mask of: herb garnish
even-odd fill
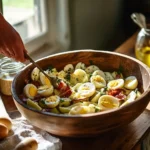
[[[124,69],[123,66],[120,65],[117,72],[119,74],[123,73]]]
[[[70,73],[67,73],[66,77],[65,78],[66,80],[70,81]]]
[[[49,67],[48,65],[48,70],[51,71],[52,71],[52,70],[54,67],[50,65]]]

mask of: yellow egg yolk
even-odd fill
[[[84,86],[83,85],[82,90],[88,90],[91,89],[87,86]]]
[[[100,102],[102,106],[103,106],[107,108],[115,108],[117,105],[112,102],[111,100],[107,99],[102,99],[104,100],[100,100],[102,101]]]
[[[45,78],[45,84],[49,86],[51,85],[51,84],[50,80],[46,77]]]
[[[116,81],[114,81],[109,84],[111,85],[109,86],[114,87],[118,85],[118,82]]]
[[[47,98],[45,102],[47,103],[56,102],[56,96],[52,96],[48,98]]]
[[[85,107],[79,106],[75,108],[74,111],[75,115],[76,113],[75,112],[77,112],[77,114],[85,114],[87,113],[87,109]]]
[[[30,96],[34,96],[33,97],[37,94],[37,89],[33,88],[35,87],[31,87],[30,86],[29,91]]]
[[[102,80],[104,79],[99,76],[96,76],[94,79],[94,81],[100,82],[104,81]]]
[[[125,84],[128,84],[134,80],[127,80],[126,79]]]

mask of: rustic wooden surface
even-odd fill
[[[85,150],[83,149],[90,150],[94,149],[99,150],[139,150],[141,149],[140,144],[141,142],[144,138],[150,131],[150,112],[149,110],[145,110],[139,117],[127,126],[122,128],[111,131],[94,138],[71,138],[59,137],[61,140],[63,144],[63,150],[77,150],[75,149],[81,150]],[[132,37],[120,46],[116,51],[122,53],[132,56],[134,56],[134,52],[133,50],[135,38],[135,35]],[[12,111],[16,109],[16,108],[13,101],[11,96],[5,96],[3,95],[1,96],[4,102],[5,108],[6,106],[7,111]],[[149,109],[149,107],[146,108]]]
[[[119,129],[116,129],[110,132],[108,132],[97,137],[93,138],[73,138],[59,137],[63,144],[63,150],[85,150],[83,149],[90,150],[94,149],[103,150],[140,150],[140,144],[141,142],[144,138],[150,131],[150,112],[149,110],[145,110],[138,118],[128,125]],[[3,95],[1,96],[4,102],[5,108],[6,106],[7,111],[11,111],[16,110],[16,108],[13,101],[11,96],[5,96]]]

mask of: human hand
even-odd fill
[[[20,36],[16,30],[7,22],[1,13],[0,14],[0,54],[4,54],[2,55],[15,59],[16,61],[25,62],[26,60],[25,56],[24,54],[28,52],[26,51],[22,40]]]

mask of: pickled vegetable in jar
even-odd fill
[[[137,36],[137,40],[135,46],[135,54],[137,59],[138,59],[150,67],[150,29],[146,29],[142,28],[138,34]]]

